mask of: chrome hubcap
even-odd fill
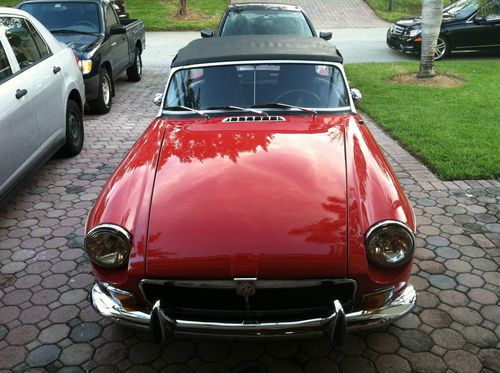
[[[446,48],[446,44],[444,40],[440,38],[439,38],[437,42],[435,53],[435,58],[440,58],[445,54]]]
[[[102,82],[102,86],[103,100],[106,105],[110,104],[109,103],[110,97],[110,83],[107,77],[108,76],[104,76]]]

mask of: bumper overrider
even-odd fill
[[[251,323],[243,322],[239,323],[229,322],[211,322],[192,320],[175,319],[163,309],[159,301],[154,304],[151,312],[124,305],[116,295],[116,289],[108,285],[96,283],[91,292],[91,298],[93,306],[102,316],[109,317],[114,321],[124,325],[152,332],[155,340],[162,343],[167,340],[173,335],[200,335],[234,337],[255,337],[266,338],[289,337],[327,336],[334,344],[338,345],[342,343],[348,331],[356,331],[381,327],[406,315],[413,309],[416,301],[416,292],[413,286],[409,284],[386,301],[384,305],[378,308],[353,312],[346,314],[338,300],[332,300],[331,313],[325,317],[278,322],[257,322]]]

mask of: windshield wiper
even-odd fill
[[[197,114],[206,118],[207,120],[211,118],[205,113],[201,111],[195,109],[179,105],[181,106],[175,106],[165,107],[164,110],[177,111],[189,111]]]
[[[230,105],[228,106],[220,106],[210,107],[206,110],[228,110],[235,109],[241,111],[250,112],[263,116],[268,116],[265,112],[257,110],[255,110],[251,108],[246,108]]]
[[[63,33],[80,34],[93,35],[97,33],[98,32],[92,32],[82,31],[70,29],[53,29],[55,30],[50,30],[51,33]]]
[[[256,108],[284,108],[301,110],[302,111],[313,115],[313,117],[316,117],[317,113],[315,110],[310,109],[298,106],[291,105],[282,103],[266,103],[268,104],[263,104],[255,105]]]

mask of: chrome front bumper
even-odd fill
[[[335,300],[332,314],[321,318],[283,322],[261,323],[225,323],[172,319],[160,308],[159,301],[155,305],[151,313],[127,308],[122,305],[120,301],[100,285],[96,283],[92,289],[91,296],[93,306],[100,314],[126,326],[152,331],[157,338],[164,339],[174,334],[187,335],[201,335],[243,337],[266,337],[266,338],[295,336],[299,337],[328,335],[333,338],[336,332],[338,339],[344,331],[356,331],[381,327],[409,313],[414,307],[416,300],[416,291],[410,283],[401,291],[388,300],[385,305],[377,309],[349,313],[345,314],[339,302]]]

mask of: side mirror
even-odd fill
[[[209,38],[214,36],[214,34],[213,30],[205,29],[203,31],[202,29],[200,33],[202,38]]]
[[[113,26],[110,30],[110,34],[112,35],[125,34],[126,32],[126,28],[123,26]]]
[[[332,32],[320,32],[319,36],[320,38],[325,40],[327,41],[331,39],[332,37]]]
[[[487,19],[483,17],[479,16],[476,15],[473,19],[473,23],[477,25],[479,25],[487,23]]]
[[[360,91],[358,89],[354,88],[352,89],[351,90],[351,94],[352,98],[355,103],[360,101],[361,99],[362,101],[362,95]]]
[[[153,100],[153,103],[158,106],[161,106],[161,104],[163,100],[163,94],[161,93],[157,93],[159,94],[156,94]]]

